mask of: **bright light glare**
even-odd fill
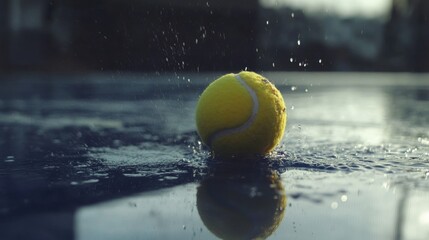
[[[427,212],[424,212],[420,215],[419,220],[420,223],[425,225],[429,225],[429,211],[425,211]]]
[[[391,0],[340,0],[342,1],[334,0],[260,0],[261,5],[265,7],[271,8],[280,7],[289,7],[297,9],[302,9],[307,13],[311,13],[315,14],[320,13],[336,14],[343,17],[352,17],[356,16],[371,17],[385,17],[389,12],[391,8],[392,2]]]

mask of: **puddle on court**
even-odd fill
[[[193,183],[153,192],[133,196],[81,208],[76,212],[76,239],[116,239],[120,238],[131,239],[144,236],[150,239],[218,239],[214,237],[241,236],[248,240],[249,234],[258,234],[271,233],[269,239],[400,239],[427,239],[429,226],[427,217],[429,196],[428,192],[420,189],[412,190],[406,186],[392,184],[390,176],[377,172],[365,173],[319,172],[300,170],[290,170],[283,173],[277,184],[267,181],[265,187],[260,181],[254,182],[238,181],[232,182],[228,185],[210,182],[210,177],[197,184]],[[284,209],[280,207],[282,193],[278,191],[284,191],[286,195]],[[273,213],[272,206],[278,206],[279,213]],[[243,232],[243,228],[249,230]],[[280,185],[283,190],[279,190]]]
[[[107,80],[105,76],[93,79],[65,81],[60,84],[53,81],[30,81],[34,86],[25,86],[28,81],[16,79],[8,84],[16,87],[0,93],[0,229],[2,239],[17,239],[24,228],[35,235],[47,233],[62,239],[209,239],[246,234],[244,238],[259,236],[280,239],[426,239],[429,235],[429,111],[428,105],[429,85],[420,75],[402,75],[403,80],[394,75],[365,75],[367,80],[361,82],[361,75],[345,74],[317,74],[318,82],[310,74],[266,73],[268,79],[273,79],[283,94],[288,106],[288,122],[285,137],[274,153],[255,166],[252,162],[238,163],[239,169],[230,169],[231,165],[213,161],[195,132],[194,109],[198,95],[213,75],[190,76],[182,79],[199,77],[204,80],[179,85],[180,78],[169,76],[142,76],[145,80],[124,76],[123,81]],[[80,96],[80,90],[91,85],[91,95]],[[52,87],[60,95],[50,95],[44,91]],[[25,95],[28,87],[35,95]],[[101,78],[107,84],[97,84]]]

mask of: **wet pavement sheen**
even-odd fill
[[[0,239],[250,239],[258,237],[276,239],[429,239],[429,76],[413,74],[357,73],[301,73],[267,72],[262,74],[272,81],[282,93],[287,105],[288,121],[284,138],[274,153],[257,161],[242,158],[235,163],[213,161],[206,147],[202,145],[195,131],[194,110],[198,96],[209,82],[224,73],[198,73],[128,74],[124,73],[73,75],[0,75]]]

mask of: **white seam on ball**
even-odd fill
[[[252,103],[253,103],[251,116],[248,118],[246,122],[239,126],[238,127],[225,129],[218,131],[208,138],[208,144],[211,148],[212,143],[217,139],[224,136],[240,132],[248,128],[252,124],[255,119],[259,109],[259,102],[255,91],[241,78],[239,74],[235,74],[234,76],[237,81],[242,85],[243,85],[251,97],[252,99]]]

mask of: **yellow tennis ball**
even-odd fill
[[[285,104],[281,94],[270,81],[260,75],[253,72],[243,71],[237,74],[227,74],[214,81],[204,90],[199,99],[196,109],[196,123],[198,133],[204,143],[209,146],[216,156],[235,156],[261,154],[266,154],[272,151],[279,142],[283,136],[286,124],[287,117]]]

